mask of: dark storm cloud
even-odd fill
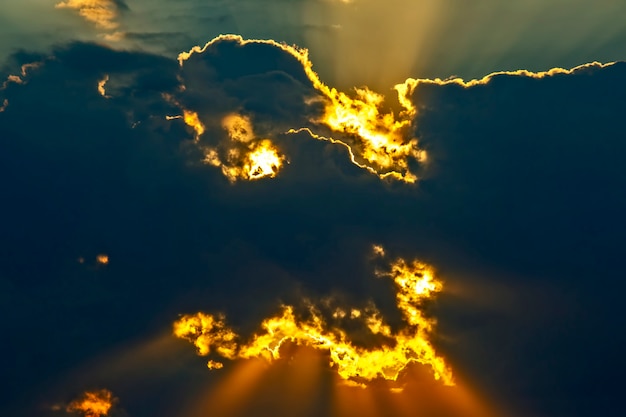
[[[623,313],[619,294],[625,289],[620,270],[625,246],[623,212],[626,207],[626,172],[623,168],[623,157],[626,147],[621,113],[625,110],[626,92],[623,81],[626,73],[626,64],[618,63],[604,69],[586,68],[569,75],[556,75],[541,79],[502,75],[492,78],[489,83],[468,88],[457,85],[420,85],[415,92],[414,101],[420,105],[416,122],[422,142],[433,158],[432,177],[421,185],[428,198],[422,203],[446,241],[453,242],[472,257],[498,268],[506,274],[518,274],[538,289],[527,295],[510,328],[521,335],[495,338],[509,342],[494,357],[518,357],[518,361],[508,362],[499,378],[513,381],[509,388],[519,399],[509,401],[528,413],[551,416],[608,413],[616,406],[618,379],[615,368],[623,369],[622,348],[626,340],[614,332]],[[489,359],[482,368],[493,366],[493,359]]]
[[[305,101],[316,95],[309,79],[303,70],[302,65],[296,58],[272,45],[257,43],[242,45],[235,39],[215,43],[205,53],[192,55],[182,66],[181,75],[185,90],[178,95],[184,107],[192,106],[208,116],[243,111],[264,117],[274,125],[280,124],[285,131],[294,124],[305,124],[308,111]]]
[[[0,115],[0,168],[3,228],[0,250],[1,317],[8,338],[2,367],[13,384],[2,393],[2,413],[18,416],[35,414],[39,406],[56,402],[95,386],[112,390],[130,416],[176,415],[177,405],[195,398],[200,386],[219,380],[219,374],[209,374],[187,345],[168,347],[165,360],[155,353],[153,362],[131,376],[110,356],[96,364],[89,361],[131,343],[139,344],[168,329],[179,313],[222,310],[242,333],[253,332],[261,318],[276,312],[280,301],[297,304],[304,296],[315,299],[332,295],[358,307],[373,299],[394,325],[400,321],[389,285],[374,277],[369,255],[372,243],[382,243],[391,253],[432,263],[449,289],[431,309],[439,322],[440,336],[434,341],[458,373],[464,375],[511,415],[590,416],[616,409],[624,339],[616,331],[624,312],[619,295],[625,285],[619,281],[625,233],[622,213],[626,210],[623,130],[626,71],[624,64],[538,79],[522,76],[499,76],[484,84],[466,88],[457,85],[419,84],[412,97],[418,107],[417,134],[429,154],[428,177],[414,186],[389,184],[347,162],[345,148],[296,134],[280,140],[291,162],[275,179],[228,184],[216,168],[200,164],[188,126],[164,117],[181,110],[163,97],[164,93],[203,112],[205,120],[231,112],[247,113],[263,134],[305,121],[314,111],[306,102],[314,93],[297,59],[270,45],[219,44],[210,53],[193,55],[181,70],[176,61],[143,53],[117,51],[79,42],[57,48],[50,56],[15,54],[5,74],[16,73],[23,63],[42,61],[42,65],[0,93],[10,104]],[[105,99],[96,86],[107,75]],[[97,264],[96,256],[107,253],[109,264]],[[67,382],[68,372],[87,369]]]

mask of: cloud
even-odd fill
[[[107,96],[105,88],[106,84],[109,80],[109,76],[105,74],[104,78],[103,78],[99,81],[98,82],[97,88],[100,95],[106,98],[108,98],[111,96]]]
[[[120,25],[119,19],[121,12],[129,8],[123,0],[67,0],[55,4],[55,8],[60,9],[68,9],[77,11],[80,16],[97,28],[107,32],[102,35],[105,40],[113,42],[118,42],[124,38],[124,32],[119,31]]]
[[[397,308],[403,316],[405,327],[395,333],[373,304],[362,310],[354,308],[347,310],[337,306],[332,314],[335,323],[329,324],[315,304],[308,304],[305,318],[297,317],[294,306],[282,306],[280,314],[263,320],[260,331],[247,343],[237,341],[240,337],[226,326],[224,317],[201,313],[183,316],[174,323],[174,333],[177,337],[189,340],[196,346],[199,355],[206,356],[214,349],[219,356],[232,360],[238,358],[264,358],[270,361],[279,359],[284,345],[290,342],[329,352],[331,364],[341,378],[351,383],[364,386],[372,380],[381,379],[396,381],[408,365],[414,362],[431,367],[435,380],[441,380],[447,385],[453,385],[452,373],[441,357],[437,355],[429,339],[430,334],[434,328],[435,321],[426,317],[423,311],[424,303],[442,290],[442,283],[435,278],[431,267],[415,260],[408,262],[400,258],[391,262],[387,270],[377,271],[378,277],[388,277],[395,283]],[[347,321],[360,323],[370,337],[378,338],[379,345],[362,346],[354,343],[343,327]],[[221,363],[210,360],[208,364],[209,369],[221,368]],[[374,251],[377,256],[385,256],[381,246],[375,246]]]
[[[411,92],[404,86],[399,86],[397,91],[400,110],[397,118],[392,111],[385,112],[383,105],[384,97],[366,88],[355,89],[353,96],[325,85],[313,69],[306,50],[269,40],[245,40],[237,35],[222,35],[209,42],[203,47],[194,47],[190,51],[179,54],[178,60],[182,68],[183,92],[178,100],[184,110],[198,115],[203,124],[209,124],[208,119],[213,118],[215,109],[200,110],[186,107],[185,97],[202,94],[198,84],[205,83],[213,77],[225,77],[225,84],[231,84],[226,80],[234,78],[248,78],[280,73],[285,73],[289,78],[283,82],[300,84],[297,88],[301,93],[294,109],[287,97],[280,96],[283,102],[273,99],[282,112],[290,112],[288,118],[303,124],[290,127],[282,132],[274,130],[273,134],[310,132],[312,138],[342,145],[349,149],[351,160],[354,164],[382,178],[389,178],[412,183],[417,179],[411,164],[417,164],[425,159],[425,153],[417,147],[417,139],[413,137],[411,121],[414,114],[412,103],[405,97]],[[219,73],[230,59],[253,59],[256,50],[275,56],[269,65],[253,62],[244,69],[235,60],[229,72]],[[220,94],[229,94],[221,100],[234,106],[231,111],[239,111],[251,97],[245,96],[239,98],[223,90]],[[254,91],[248,91],[248,95],[255,96]],[[202,77],[195,81],[189,77]],[[217,62],[214,56],[221,56]],[[315,133],[322,127],[321,133]],[[300,109],[300,114],[293,112]]]
[[[26,77],[30,71],[39,67],[44,63],[42,62],[32,62],[30,63],[22,64],[20,68],[20,75],[9,74],[4,82],[0,86],[0,92],[7,89],[11,84],[22,85],[26,83]],[[9,105],[9,101],[7,98],[3,98],[0,107],[0,112],[4,112]]]
[[[68,0],[56,4],[54,8],[63,9],[68,9],[77,10],[81,17],[82,17],[87,21],[94,24],[96,27],[107,30],[116,30],[119,26],[119,22],[118,22],[120,3],[113,0]]]
[[[73,401],[65,408],[68,413],[77,413],[81,414],[85,417],[106,417],[116,401],[111,392],[107,390],[100,390],[98,391],[88,391],[83,394],[82,397]]]
[[[561,75],[570,75],[579,72],[583,72],[587,70],[599,69],[609,67],[615,64],[615,62],[604,63],[596,62],[591,62],[574,67],[570,69],[558,68],[553,68],[546,71],[541,71],[535,72],[527,70],[505,71],[500,71],[489,74],[479,79],[474,79],[466,81],[461,78],[455,77],[444,79],[437,78],[433,79],[415,79],[409,78],[403,84],[408,91],[413,91],[419,83],[440,85],[455,84],[467,88],[487,84],[497,77],[507,76],[518,77],[523,77],[539,79]]]
[[[268,177],[272,178],[276,176],[283,165],[285,157],[279,151],[270,139],[256,137],[249,117],[234,113],[225,115],[222,121],[222,127],[229,137],[215,146],[200,143],[200,139],[207,128],[200,120],[197,112],[183,109],[183,115],[166,116],[166,120],[182,119],[186,125],[192,128],[195,133],[194,140],[205,156],[203,161],[209,165],[221,168],[222,173],[229,181],[234,182],[240,179],[255,180]],[[167,99],[176,103],[175,99],[169,98]]]

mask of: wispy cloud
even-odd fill
[[[123,32],[119,31],[120,24],[119,19],[121,10],[128,8],[121,0],[67,0],[56,4],[54,8],[61,9],[69,9],[77,11],[79,15],[89,22],[93,24],[99,29],[108,31],[102,35],[106,41],[120,41],[123,37]]]

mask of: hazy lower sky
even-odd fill
[[[119,27],[108,31],[100,29],[82,19],[75,10],[53,8],[57,0],[4,0],[0,17],[0,60],[19,47],[46,50],[51,44],[73,39],[83,39],[162,53],[172,56],[197,44],[203,44],[219,34],[234,33],[251,38],[269,38],[309,48],[315,68],[328,83],[342,87],[365,85],[386,88],[409,77],[478,77],[494,71],[520,69],[541,70],[557,66],[570,67],[596,60],[604,62],[622,59],[626,52],[626,3],[619,0],[599,0],[593,3],[583,0],[509,0],[478,0],[469,2],[462,0],[354,0],[347,2],[336,0],[182,0],[173,2],[158,0],[128,0],[119,3]],[[104,38],[114,32],[127,33],[125,40],[112,43]]]

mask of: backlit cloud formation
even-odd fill
[[[20,75],[11,74],[7,76],[6,80],[0,84],[0,91],[6,90],[11,84],[23,85],[27,82],[26,78],[31,70],[38,68],[43,65],[43,62],[33,62],[21,65],[20,71]],[[0,112],[4,112],[9,105],[9,100],[6,98],[0,98]]]
[[[244,116],[236,114],[229,114],[222,121],[222,126],[227,133],[230,140],[223,143],[221,147],[212,147],[208,146],[203,148],[205,155],[205,162],[216,167],[220,167],[224,175],[233,182],[239,179],[255,180],[266,177],[275,177],[282,166],[284,158],[272,142],[268,139],[262,139],[255,137],[250,119]]]
[[[297,126],[287,129],[287,133],[308,132],[313,138],[343,145],[348,148],[354,164],[375,174],[382,178],[391,178],[407,182],[415,182],[417,177],[412,166],[425,159],[425,151],[418,149],[418,141],[413,135],[412,120],[415,114],[415,109],[408,97],[411,92],[409,85],[396,85],[400,110],[397,115],[390,110],[386,110],[383,96],[366,88],[356,88],[352,96],[325,85],[314,70],[306,49],[291,46],[271,40],[245,40],[239,35],[222,35],[207,43],[204,47],[196,46],[189,51],[179,54],[178,60],[183,69],[194,56],[216,54],[220,44],[229,43],[238,48],[259,45],[269,46],[287,54],[288,58],[297,62],[312,90],[309,97],[300,98],[313,108],[322,108],[322,112],[310,110],[311,114],[303,119],[309,126]],[[198,115],[200,121],[208,120],[211,116],[185,108],[184,110]],[[185,117],[187,125],[193,126],[197,123],[189,123]]]
[[[535,72],[526,70],[506,71],[500,71],[489,74],[479,79],[474,79],[467,81],[461,78],[455,77],[444,79],[437,78],[433,79],[417,79],[409,78],[402,84],[407,91],[414,91],[418,84],[427,84],[446,85],[455,84],[467,88],[481,85],[485,85],[492,81],[495,77],[502,76],[515,76],[539,79],[560,75],[569,75],[586,69],[597,68],[605,68],[614,65],[615,62],[604,63],[596,62],[592,62],[586,64],[580,65],[570,69],[556,67],[546,71],[541,71]]]
[[[232,360],[239,358],[262,358],[272,361],[281,357],[281,347],[287,341],[329,352],[331,365],[343,380],[362,385],[378,378],[395,381],[408,364],[415,362],[429,366],[432,370],[434,378],[448,385],[454,385],[452,374],[442,357],[438,356],[429,339],[434,329],[434,320],[426,317],[423,311],[425,301],[431,299],[442,290],[442,283],[435,278],[433,268],[416,260],[408,262],[400,258],[389,263],[387,270],[376,271],[377,276],[391,279],[396,289],[396,305],[404,320],[404,327],[394,332],[378,309],[373,306],[363,309],[334,308],[331,320],[326,319],[318,306],[310,303],[304,316],[298,314],[295,307],[284,305],[278,315],[265,319],[261,324],[261,330],[246,342],[227,325],[223,316],[200,313],[183,316],[174,323],[174,334],[193,343],[196,347],[199,355],[205,356],[215,352],[218,356]],[[363,330],[379,342],[371,346],[364,346],[354,342],[344,327],[347,322],[357,322],[363,326]],[[222,363],[211,360],[208,364],[210,369],[221,368]],[[384,252],[380,246],[374,246],[376,256],[384,256]]]
[[[89,391],[84,393],[82,397],[70,403],[66,408],[66,412],[79,413],[86,417],[103,417],[107,416],[115,401],[111,392],[105,389],[97,391]]]
[[[523,70],[492,73],[482,78],[468,81],[459,78],[439,79],[409,79],[394,86],[397,96],[394,112],[383,96],[365,87],[355,88],[352,94],[342,92],[325,84],[314,70],[307,50],[272,40],[244,39],[238,35],[220,35],[201,47],[197,46],[179,54],[178,59],[183,75],[181,79],[181,93],[191,100],[172,100],[180,104],[183,114],[180,118],[195,131],[195,138],[205,153],[205,161],[221,169],[224,175],[233,181],[237,178],[254,179],[261,177],[274,177],[279,171],[283,157],[273,143],[260,138],[241,140],[243,136],[233,136],[222,122],[238,114],[239,125],[252,135],[252,119],[259,123],[287,125],[283,132],[273,125],[270,129],[273,136],[298,134],[296,141],[305,136],[346,147],[352,164],[380,177],[411,183],[417,182],[419,168],[427,159],[426,151],[418,146],[415,122],[416,108],[412,98],[418,84],[456,84],[467,88],[488,83],[496,76],[512,76],[541,78],[570,73],[593,67],[602,68],[613,64],[590,63],[572,69],[554,68],[540,73]],[[226,107],[218,110],[224,114],[217,119],[214,107],[204,109],[205,103],[199,104],[198,82],[190,79],[204,75],[226,85],[229,79],[238,77],[226,72],[223,61],[228,61],[230,54],[238,54],[239,59],[249,59],[251,67],[257,65],[269,79],[262,88],[272,90],[278,71],[283,72],[302,88],[301,96],[294,98],[277,89],[274,100],[285,100],[284,107],[296,100],[302,114],[297,114],[295,109],[283,120],[264,120],[263,116],[239,114],[256,93],[253,86],[246,92],[238,91],[238,97],[231,94],[221,98]],[[211,127],[227,129],[229,140],[215,141],[215,136],[207,139],[212,145],[202,144],[201,138]],[[250,70],[235,68],[234,73],[241,73],[242,84],[259,75]],[[257,55],[263,47],[269,62],[277,63],[274,67],[262,66]],[[209,62],[210,69],[202,67],[201,62]],[[217,101],[218,94],[206,100]],[[253,144],[266,144],[258,150]],[[234,65],[246,65],[234,59]],[[248,149],[240,146],[248,142]],[[255,168],[259,175],[251,174]]]
[[[103,36],[105,40],[114,42],[122,39],[124,35],[123,32],[118,31],[120,24],[118,20],[120,15],[120,7],[125,7],[125,4],[119,0],[67,0],[56,3],[55,8],[60,9],[69,9],[77,11],[79,15],[88,22],[93,24],[99,29],[107,31]]]
[[[97,27],[108,30],[113,30],[118,28],[119,24],[116,19],[119,17],[119,11],[117,3],[112,0],[67,0],[56,4],[55,7],[61,9],[65,8],[79,11],[79,15],[89,22],[95,24]]]

